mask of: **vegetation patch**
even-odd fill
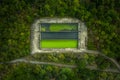
[[[50,31],[56,31],[54,32],[63,31],[76,31],[77,30],[77,26],[76,25],[68,24],[51,24],[50,27]]]
[[[118,0],[28,0],[0,0],[0,54],[0,62],[4,62],[9,61],[26,56],[30,54],[30,27],[34,20],[39,18],[48,17],[69,17],[76,18],[86,23],[89,38],[88,39],[88,49],[91,49],[100,51],[107,56],[113,58],[120,63],[120,31],[120,4]],[[86,58],[81,60],[80,56],[76,61],[75,59],[77,58],[70,58],[61,54],[60,58],[55,59],[57,55],[47,55],[46,53],[46,56],[37,56],[36,59],[42,61],[51,61],[62,62],[66,63],[70,61],[70,63],[78,63],[79,68],[74,69],[66,68],[62,68],[54,66],[44,65],[32,65],[23,63],[19,64],[7,65],[0,64],[0,80],[74,80],[120,80],[120,74],[117,74],[109,72],[110,73],[96,71],[92,71],[85,68],[85,65],[89,63],[89,64],[94,65],[98,65],[98,68],[104,69],[112,66],[104,59],[99,57],[89,57],[88,59],[86,54]],[[54,31],[60,31],[64,29],[72,30],[74,30],[67,27],[62,28],[60,27],[56,29],[56,25],[55,23],[51,29],[49,30]],[[44,43],[49,42],[42,47],[48,47],[52,46],[54,42],[53,41],[44,41],[46,42]],[[70,45],[72,42],[72,47],[76,47],[77,42],[75,41],[70,41]],[[74,55],[68,54],[72,57]],[[54,47],[59,47],[57,46],[61,44],[57,44],[58,45]],[[59,42],[63,44],[63,41]],[[93,61],[94,62],[89,62],[89,61]],[[56,44],[57,42],[58,41],[55,41]],[[42,30],[45,31],[45,29]]]

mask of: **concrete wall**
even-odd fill
[[[84,23],[77,19],[69,18],[41,18],[43,19],[39,19],[34,22],[31,27],[31,54],[40,53],[46,53],[59,52],[57,53],[64,52],[80,52],[85,49],[86,49],[87,35],[87,28]],[[40,23],[78,23],[78,48],[68,48],[60,49],[62,48],[58,49],[53,49],[55,48],[51,49],[47,49],[49,48],[45,49],[41,49],[40,46],[41,33],[40,32]]]

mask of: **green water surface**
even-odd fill
[[[72,40],[70,39],[66,40],[68,39],[61,40],[63,39],[57,40],[53,40],[55,39],[51,40],[42,40],[40,44],[41,46],[41,48],[77,48],[77,40]]]

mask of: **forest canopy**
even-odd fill
[[[114,59],[120,64],[120,13],[120,0],[0,0],[0,62],[4,62],[9,61],[30,55],[30,27],[34,20],[46,17],[65,17],[76,18],[84,22],[85,22],[86,25],[88,29],[88,44],[87,46],[89,50],[96,50],[101,52],[105,55]],[[53,78],[56,78],[52,80],[57,80],[68,80],[81,80],[89,80],[97,79],[99,80],[103,79],[112,80],[120,80],[119,74],[107,73],[106,72],[90,71],[88,69],[84,69],[82,68],[87,63],[86,59],[80,60],[75,60],[75,58],[71,58],[73,59],[73,63],[79,63],[83,64],[83,66],[77,69],[63,68],[62,69],[58,67],[52,66],[47,65],[47,67],[42,65],[30,65],[22,63],[19,65],[15,64],[11,65],[6,65],[0,64],[0,79],[3,80],[27,80],[29,79],[36,80],[40,79],[45,80],[49,80]],[[111,66],[111,64],[108,64],[104,59],[100,58],[90,57],[90,60],[96,61],[97,65],[103,67],[101,68]],[[69,56],[68,58],[64,55],[60,54],[62,55],[53,61],[61,60],[64,59],[69,61]],[[53,56],[47,56],[48,61],[50,61],[49,58],[54,60],[54,54],[52,59],[51,57]],[[32,72],[34,68],[35,68],[34,72]],[[23,76],[27,74],[27,77]],[[85,56],[85,58],[89,58],[87,57]],[[41,60],[41,58],[38,59]],[[26,71],[23,70],[26,69]]]

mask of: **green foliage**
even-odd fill
[[[76,60],[76,64],[78,65],[78,69],[84,69],[87,65],[87,60],[85,58],[81,59],[83,58]]]
[[[99,80],[104,79],[102,80],[106,79],[111,80],[115,79],[118,80],[120,79],[119,75],[120,76],[119,74],[108,73],[104,72],[92,71],[88,69],[72,69],[68,68],[60,67],[45,65],[33,65],[22,63],[18,64],[14,64],[8,67],[11,67],[7,73],[2,79],[3,80],[13,80],[11,79],[16,80],[32,80],[30,79],[35,80],[53,80],[51,79],[56,80],[74,80],[72,79],[77,80],[97,80],[95,79]]]
[[[1,0],[0,3],[0,62],[10,61],[11,60],[25,56],[30,54],[30,46],[29,48],[30,42],[30,27],[34,20],[38,18],[49,17],[68,17],[77,18],[85,22],[87,26],[88,30],[88,49],[97,50],[101,51],[102,52],[106,55],[115,59],[120,63],[120,57],[119,53],[120,49],[119,45],[120,43],[120,27],[119,29],[120,23],[119,25],[120,19],[120,8],[119,10],[120,5],[120,1],[116,0],[28,0],[30,1],[22,0]],[[86,56],[82,58],[78,57],[76,57],[73,55],[69,56],[66,54],[60,54],[56,59],[55,55],[48,55],[48,57],[46,61],[52,61],[66,63],[75,64],[76,62],[79,67],[74,73],[74,70],[64,68],[62,69],[55,67],[47,66],[49,67],[41,66],[37,65],[37,66],[28,65],[24,64],[16,65],[12,66],[12,70],[10,66],[1,65],[0,63],[0,76],[6,76],[2,80],[39,80],[37,79],[46,80],[52,79],[67,80],[116,80],[120,80],[120,75],[111,73],[100,72],[94,71],[90,71],[84,67],[88,64],[92,65],[96,65],[95,62],[99,68],[104,69],[108,67],[111,67],[110,63],[107,63],[105,59],[100,58],[96,58],[93,56],[86,57],[88,56]],[[43,60],[43,58],[38,56],[37,55],[38,59]],[[72,76],[68,76],[68,74],[70,75]]]
[[[25,80],[23,79],[27,80],[31,80],[29,79],[35,80],[39,80],[37,79],[42,80],[48,80],[52,79],[63,80],[72,80],[73,78],[74,76],[75,78],[74,71],[73,69],[65,68],[60,68],[52,66],[38,65],[30,65],[22,63],[18,65],[15,64],[10,66],[12,66],[12,69],[6,74],[8,74],[10,75],[6,75],[4,78],[4,80],[12,80],[10,79],[19,80]]]
[[[36,54],[32,56],[27,57],[28,59],[33,60],[41,61],[50,62],[65,63],[66,64],[75,64],[76,63],[76,59],[79,57],[79,53],[77,54],[76,52],[76,56],[74,53],[62,53],[58,54],[54,53],[50,53],[46,54],[40,54],[42,55]]]

